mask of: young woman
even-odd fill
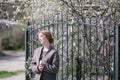
[[[38,38],[40,42],[42,45],[42,47],[37,48],[34,52],[34,53],[31,63],[31,68],[33,73],[35,73],[35,80],[56,80],[56,75],[58,71],[59,67],[59,56],[56,50],[51,44],[52,42],[53,44],[53,39],[51,33],[49,31],[45,30],[38,32]]]

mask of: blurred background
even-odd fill
[[[0,67],[0,80],[13,80],[15,79],[20,80],[18,79],[23,80],[25,80],[25,57],[24,40],[25,38],[24,34],[24,30],[26,27],[26,23],[24,22],[25,20],[24,18],[25,14],[23,10],[24,10],[24,6],[23,1],[19,0],[0,0],[0,64],[1,62]]]

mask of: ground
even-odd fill
[[[10,71],[24,70],[25,70],[25,52],[23,51],[2,51],[7,55],[3,56],[0,56],[0,72],[1,70]],[[15,79],[20,80],[25,80],[25,73],[24,72],[22,73],[11,77],[5,78],[0,79],[1,80],[17,80]]]

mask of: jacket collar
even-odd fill
[[[44,47],[42,46],[40,49],[39,62],[41,58],[40,58],[43,52]],[[51,45],[50,46],[46,54],[45,55],[45,56],[53,49],[55,48]]]

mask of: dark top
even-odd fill
[[[42,60],[42,58],[46,55],[47,51],[42,51],[41,55],[40,56],[40,60]],[[41,72],[41,76],[40,80],[43,80],[43,74]]]

